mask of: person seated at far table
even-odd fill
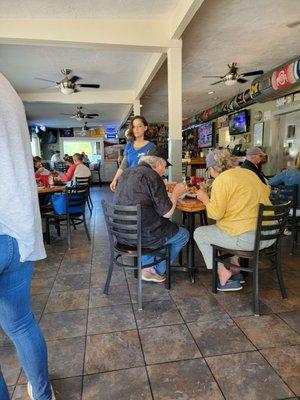
[[[294,185],[298,185],[297,207],[296,214],[298,216],[300,216],[300,153],[299,151],[296,157],[294,166],[276,174],[276,175],[269,179],[268,183],[272,186],[282,185],[289,186]],[[292,211],[291,209],[291,213],[292,215]]]
[[[74,163],[69,165],[67,172],[63,175],[55,177],[55,181],[68,182],[73,180],[74,182],[76,177],[80,178],[83,177],[90,177],[91,173],[90,169],[83,164],[83,157],[80,153],[75,153],[72,158]]]
[[[263,173],[260,168],[260,164],[266,159],[267,154],[262,151],[259,147],[252,147],[246,150],[246,159],[241,166],[243,168],[248,169],[254,172],[264,184],[268,183],[267,179]]]
[[[49,175],[50,173],[50,171],[43,167],[42,162],[42,158],[38,156],[34,156],[33,158],[34,170],[36,181],[41,181],[43,175]]]
[[[250,251],[254,249],[255,232],[256,228],[259,204],[271,205],[269,198],[270,192],[270,187],[262,182],[259,177],[250,170],[241,167],[231,168],[230,153],[226,150],[213,150],[206,156],[206,165],[210,174],[214,179],[212,185],[211,198],[202,187],[197,193],[197,198],[205,204],[207,212],[209,218],[216,220],[216,224],[208,226],[198,227],[194,233],[194,238],[203,256],[205,262],[208,269],[212,269],[213,244],[232,249]],[[242,289],[241,283],[244,283],[244,279],[238,267],[239,263],[237,258],[232,258],[231,262],[237,265],[237,268],[232,269],[228,269],[222,264],[218,264],[218,274],[219,278],[218,291],[234,291]],[[273,240],[261,242],[261,248],[269,247],[273,242]]]
[[[170,262],[174,261],[179,252],[188,241],[189,237],[188,231],[169,220],[175,209],[178,197],[186,192],[186,185],[182,183],[177,184],[174,188],[170,199],[169,197],[164,182],[162,178],[166,171],[166,167],[170,165],[167,160],[167,152],[163,149],[158,147],[148,153],[147,155],[141,156],[137,166],[125,170],[119,178],[113,202],[118,205],[134,205],[141,204],[142,224],[141,222],[142,236],[142,247],[147,248],[157,248],[168,243],[170,246]],[[142,269],[142,280],[149,281],[160,283],[165,280],[166,263],[162,262],[154,266]],[[153,262],[153,256],[146,255],[142,257],[142,264],[145,265]],[[135,245],[129,240],[124,239],[123,243],[129,245]]]

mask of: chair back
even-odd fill
[[[90,178],[91,177],[75,177],[75,186],[86,187],[88,187],[89,186]]]
[[[285,186],[283,185],[280,185],[272,187],[270,197],[271,202],[276,205],[281,204],[285,202],[292,201],[292,209],[293,217],[296,217],[297,206],[298,202],[298,198],[300,187],[300,185],[289,185]]]
[[[114,205],[102,200],[102,206],[104,214],[110,242],[112,251],[115,243],[123,243],[129,240],[130,242],[135,243],[133,246],[136,247],[138,253],[141,254],[141,205],[130,206]]]
[[[55,162],[54,165],[54,170],[60,172],[64,173],[67,172],[68,168],[66,164],[63,162]]]
[[[88,187],[72,186],[70,187],[66,187],[66,199],[67,197],[66,206],[66,213],[69,214],[84,214],[85,210],[85,206],[88,198]]]
[[[282,236],[288,219],[289,213],[292,203],[292,201],[289,201],[283,204],[273,205],[265,205],[261,204],[259,205],[257,225],[255,240],[255,246],[254,251],[258,254],[261,241],[274,240],[275,246],[278,246],[278,241]]]

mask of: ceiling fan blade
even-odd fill
[[[98,84],[79,84],[77,85],[81,87],[92,88],[100,88],[100,85]]]
[[[242,83],[248,82],[249,81],[243,78],[239,78],[238,77],[237,82]]]
[[[215,85],[223,82],[223,79],[216,82],[210,84],[212,85]]]
[[[75,75],[73,76],[68,80],[71,81],[73,83],[77,82],[78,80],[82,79],[82,78]]]
[[[93,117],[86,115],[83,117],[87,119],[92,119]]]
[[[35,77],[34,79],[43,81],[50,82],[57,84],[60,83],[55,81],[42,78]]]
[[[202,76],[202,78],[224,78],[221,76]]]
[[[89,113],[85,115],[89,117],[95,117],[100,115],[96,113]]]
[[[260,75],[264,73],[264,71],[262,70],[256,70],[258,71],[253,71],[240,74],[240,75],[244,77],[249,76]]]

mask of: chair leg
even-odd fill
[[[212,280],[212,292],[216,294],[217,293],[218,277],[218,264],[216,259],[217,257],[218,252],[216,248],[214,246],[213,249],[213,263]]]
[[[93,209],[93,203],[91,198],[90,189],[89,187],[88,196],[88,202],[89,202],[92,209]]]
[[[49,219],[47,216],[45,220],[46,230],[46,240],[47,244],[50,244],[50,228]]]
[[[282,271],[281,264],[281,252],[282,251],[278,250],[277,257],[275,258],[275,262],[277,277],[279,284],[281,292],[282,298],[287,298],[287,295],[284,283]]]
[[[77,231],[76,225],[73,219],[71,219],[72,225],[75,231],[76,229]]]
[[[253,273],[253,300],[254,314],[257,316],[261,315],[260,314],[259,296],[258,277],[258,258],[255,258],[254,260]]]
[[[166,280],[165,285],[168,290],[172,289],[171,288],[171,276],[170,259],[170,250],[169,245],[166,250],[167,254],[166,265]]]
[[[137,269],[138,275],[137,283],[138,287],[138,310],[141,311],[143,307],[142,302],[142,270],[141,259],[134,258],[134,265]]]
[[[68,214],[67,223],[67,233],[68,247],[69,249],[73,248],[71,246],[71,233],[70,218]]]
[[[183,261],[183,250],[181,249],[178,255],[178,259],[179,265],[182,265]]]
[[[114,257],[112,253],[111,256],[110,263],[109,267],[106,281],[103,293],[107,295],[108,295],[109,289],[110,284],[113,271],[114,265]]]
[[[83,221],[87,237],[90,242],[91,240],[91,239],[88,228],[86,223],[85,214],[83,214]]]

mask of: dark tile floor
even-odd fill
[[[131,272],[115,271],[109,296],[102,295],[102,290],[109,258],[108,241],[100,202],[102,198],[111,199],[108,187],[93,189],[94,210],[89,225],[93,240],[89,244],[82,229],[78,229],[73,236],[74,248],[67,251],[65,235],[55,239],[47,248],[48,258],[37,263],[32,284],[32,295],[34,310],[47,340],[49,355],[49,367],[50,375],[58,400],[200,400],[217,400],[222,399],[243,400],[294,399],[300,396],[300,283],[298,272],[300,256],[290,256],[287,247],[289,238],[285,238],[284,273],[289,299],[281,299],[275,276],[269,272],[262,272],[260,277],[262,316],[253,317],[251,299],[251,284],[247,283],[241,292],[212,294],[210,290],[210,273],[199,273],[195,284],[190,284],[186,273],[173,273],[172,289],[169,293],[162,285],[144,284],[144,311],[138,311],[136,301],[136,283]],[[27,400],[26,379],[19,366],[14,349],[6,336],[0,331],[0,354],[1,366],[13,400]]]

